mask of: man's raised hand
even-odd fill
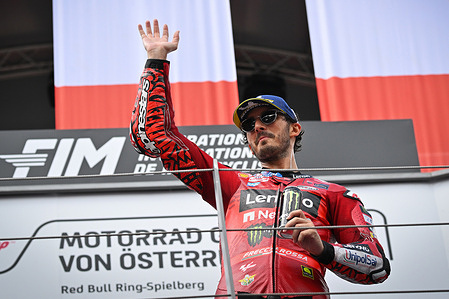
[[[178,48],[179,38],[179,30],[174,33],[172,41],[169,41],[169,36],[168,27],[166,24],[163,26],[162,37],[160,34],[159,28],[159,24],[157,18],[153,22],[153,31],[151,26],[151,22],[147,20],[145,23],[146,29],[146,33],[143,29],[141,24],[138,25],[138,29],[141,36],[144,47],[147,52],[148,59],[167,59],[168,53],[174,51]]]

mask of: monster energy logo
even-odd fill
[[[280,227],[284,227],[288,221],[288,219],[287,221],[289,215],[292,211],[300,209],[302,196],[301,190],[295,187],[288,187],[284,190],[283,195],[283,200],[281,209],[281,213],[279,219],[279,225]]]
[[[281,221],[281,226],[286,225],[286,217],[288,217],[289,213],[295,210],[301,209],[305,212],[309,213],[313,217],[317,217],[320,204],[321,198],[315,194],[311,192],[304,191],[297,187],[292,186],[286,188],[283,193],[283,202],[280,219]]]
[[[270,238],[271,238],[272,234],[272,231],[267,228],[271,228],[270,227],[264,223],[259,223],[261,224],[256,224],[248,227],[249,229],[253,229],[247,232],[248,236],[248,244],[253,247],[261,243],[263,237]]]
[[[284,212],[289,212],[300,209],[301,201],[301,191],[297,188],[287,188],[284,192]]]

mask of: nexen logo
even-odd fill
[[[13,178],[26,178],[31,167],[45,166],[47,162],[48,154],[44,153],[37,153],[41,150],[56,150],[47,175],[48,177],[67,176],[74,176],[78,175],[84,160],[86,161],[90,168],[92,168],[102,161],[104,161],[99,174],[113,174],[118,163],[126,137],[113,137],[103,145],[97,149],[90,138],[78,138],[75,143],[75,138],[63,138],[58,142],[57,138],[43,139],[28,139],[24,146],[21,154],[14,154],[0,155],[0,159],[4,159],[7,163],[11,163],[15,168]]]

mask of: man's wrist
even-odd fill
[[[147,59],[145,66],[145,68],[159,69],[163,69],[165,63],[171,63],[167,60],[159,59]]]
[[[324,249],[320,255],[312,255],[317,261],[323,264],[327,264],[331,263],[334,260],[335,254],[334,248],[330,243],[323,241],[322,242]]]
[[[168,53],[165,50],[153,49],[149,51],[147,51],[147,58],[150,59],[159,59],[166,60],[167,58]]]

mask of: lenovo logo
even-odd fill
[[[265,189],[263,190],[252,189],[248,190],[242,190],[240,194],[240,205],[239,210],[240,212],[252,209],[259,208],[274,208],[277,200],[277,190],[271,190]]]
[[[25,144],[21,153],[13,154],[0,155],[0,159],[12,164],[15,168],[12,178],[22,178],[27,177],[29,172],[32,167],[40,167],[50,165],[47,174],[43,173],[42,176],[54,177],[63,176],[75,176],[79,174],[83,164],[87,163],[88,167],[92,168],[103,161],[99,174],[113,174],[115,170],[125,142],[126,137],[112,137],[105,143],[98,148],[93,143],[91,138],[65,138],[59,139],[55,138],[43,139],[28,139]],[[54,153],[52,157],[43,151]]]

